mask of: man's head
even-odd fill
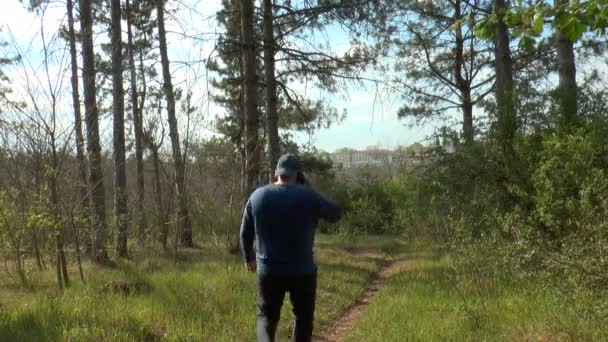
[[[275,176],[278,178],[280,183],[294,184],[298,182],[298,176],[302,174],[302,166],[300,162],[295,155],[291,154],[285,154],[279,158],[276,168],[275,172]]]

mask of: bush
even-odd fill
[[[379,204],[371,197],[358,197],[351,200],[348,205],[348,209],[337,227],[337,232],[344,235],[356,234],[360,235],[365,234],[379,234],[385,232],[389,221]]]
[[[321,223],[320,228],[322,232],[329,233],[352,234],[385,234],[404,235],[413,237],[418,236],[421,231],[421,220],[415,214],[417,190],[416,178],[410,172],[406,174],[386,179],[376,178],[366,178],[356,183],[351,183],[348,179],[339,177],[335,180],[314,183],[319,189],[337,202],[344,210],[343,218],[337,225],[329,225]]]
[[[521,262],[555,277],[561,287],[572,289],[579,286],[592,289],[605,289],[608,284],[608,182],[607,174],[608,164],[606,159],[608,136],[604,126],[583,128],[569,135],[550,134],[543,140],[543,148],[531,180],[534,207],[528,217],[524,217],[521,212],[505,216],[509,228],[517,238],[517,245],[522,246]]]

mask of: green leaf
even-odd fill
[[[608,23],[608,5],[606,5],[596,17],[596,21],[595,21],[594,25],[596,29],[605,29]]]
[[[572,41],[576,41],[580,39],[585,31],[587,27],[577,18],[576,17],[572,17],[568,22],[565,27],[562,28],[562,29],[564,33],[568,38],[568,39]]]
[[[509,11],[507,11],[504,16],[504,20],[507,25],[512,27],[517,25],[521,23],[521,13]]]
[[[523,30],[521,29],[515,29],[512,34],[512,35],[514,38],[518,38],[518,37],[522,36],[523,32]]]
[[[529,51],[533,49],[535,43],[535,39],[527,35],[524,35],[519,41],[518,45],[523,49],[527,51]]]
[[[475,34],[482,39],[484,39],[488,40],[492,39],[494,34],[492,25],[489,22],[487,18],[484,18],[476,25],[475,30]]]
[[[533,21],[533,31],[536,35],[540,35],[542,33],[544,26],[544,16],[542,12],[537,11],[534,16]]]
[[[569,20],[569,16],[562,13],[561,13],[555,17],[554,24],[558,29],[563,30],[566,25],[567,27]]]

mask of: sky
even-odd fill
[[[329,128],[318,130],[312,137],[305,133],[294,133],[296,140],[302,144],[311,143],[319,149],[330,152],[342,147],[362,149],[372,146],[391,149],[399,145],[407,145],[417,142],[424,142],[434,130],[434,125],[413,126],[397,118],[397,110],[403,102],[398,96],[384,92],[374,84],[369,82],[362,85],[349,85],[339,94],[328,94],[314,88],[308,92],[312,97],[317,96],[325,99],[340,112],[346,111],[347,115],[344,121]],[[169,37],[174,82],[179,85],[188,83],[202,94],[206,94],[206,81],[196,77],[205,73],[200,67],[196,70],[180,67],[181,62],[207,56],[213,48],[213,38],[217,31],[217,26],[213,20],[214,14],[220,7],[220,0],[187,0],[188,6],[180,6],[178,17],[179,22],[168,20],[168,31],[173,33],[173,37]],[[22,4],[17,0],[3,0],[3,8],[0,14],[1,39],[5,41],[9,40],[9,31],[21,46],[29,46],[31,41],[31,53],[41,59],[40,18],[24,9]],[[212,134],[209,125],[215,115],[223,109],[209,102],[207,96],[201,95],[196,100],[203,111],[203,119],[194,127],[194,131],[202,136]],[[56,2],[45,15],[43,27],[47,36],[53,35],[65,17],[64,5]],[[195,42],[179,33],[191,30],[194,26],[200,32],[209,33],[207,42]],[[338,51],[348,44],[348,37],[336,33],[330,42]],[[111,137],[110,122],[102,123],[103,140],[108,141]],[[8,75],[16,81],[23,78],[18,75]],[[59,74],[63,70],[55,70]]]

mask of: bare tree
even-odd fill
[[[168,211],[164,209],[163,200],[163,195],[161,183],[161,161],[159,155],[159,151],[163,143],[164,129],[162,133],[160,142],[155,142],[153,128],[144,133],[144,143],[149,150],[152,158],[153,168],[153,183],[154,197],[159,233],[158,237],[165,251],[167,249],[169,226],[169,222]]]
[[[27,227],[22,222],[26,222],[28,203],[25,174],[26,165],[23,161],[24,141],[19,138],[20,126],[0,119],[0,142],[3,147],[3,152],[0,156],[2,170],[6,177],[2,182],[2,192],[0,192],[0,236],[4,242],[0,247],[6,247],[4,259],[13,261],[13,265],[22,286],[28,285],[27,271],[23,256],[23,248],[27,234]]]
[[[65,241],[64,227],[65,223],[62,213],[62,202],[59,191],[59,179],[68,146],[71,128],[61,127],[58,118],[59,104],[62,88],[61,75],[57,78],[51,74],[51,63],[55,62],[61,68],[65,66],[66,56],[49,50],[52,43],[57,41],[57,37],[52,37],[48,43],[44,28],[44,14],[47,7],[43,7],[41,16],[40,37],[42,41],[42,54],[43,58],[40,66],[35,66],[31,60],[23,58],[19,59],[18,65],[20,69],[24,84],[22,93],[25,94],[27,106],[9,100],[14,113],[14,119],[20,128],[17,132],[21,139],[29,140],[31,146],[39,145],[44,152],[42,160],[43,173],[46,180],[46,200],[37,199],[46,210],[48,218],[48,224],[52,229],[55,242],[56,273],[59,289],[70,286],[64,247]],[[18,55],[23,56],[32,56],[21,51],[18,43],[13,38],[13,45]]]
[[[66,0],[68,23],[68,35],[71,63],[71,80],[72,96],[74,115],[74,129],[76,145],[76,154],[78,162],[78,181],[80,197],[80,201],[82,205],[83,212],[91,211],[88,204],[87,173],[87,169],[86,158],[84,152],[85,145],[82,126],[82,118],[80,102],[80,96],[78,70],[78,53],[76,47],[76,35],[74,25],[73,3],[72,0]],[[89,233],[86,242],[89,251],[91,243]],[[79,226],[77,235],[80,235],[81,230]],[[90,233],[91,228],[90,225],[86,231]]]
[[[134,45],[132,27],[133,19],[133,15],[129,0],[126,3],[128,47],[128,54],[130,74],[131,96],[132,112],[134,124],[135,146],[137,185],[137,231],[138,239],[141,245],[145,240],[146,221],[144,209],[145,189],[143,158],[143,152],[144,148],[143,141],[143,101],[140,102],[139,93],[137,83],[137,75],[134,54],[135,49]]]
[[[164,0],[158,0],[157,5],[157,21],[159,37],[159,45],[161,60],[163,79],[163,89],[167,104],[167,109],[169,129],[169,135],[171,139],[172,152],[175,170],[175,184],[177,192],[178,210],[178,215],[180,231],[180,240],[182,246],[189,247],[193,247],[192,228],[188,207],[188,199],[185,184],[185,162],[182,158],[181,148],[176,115],[176,102],[171,77],[167,46],[166,34],[164,18]]]

